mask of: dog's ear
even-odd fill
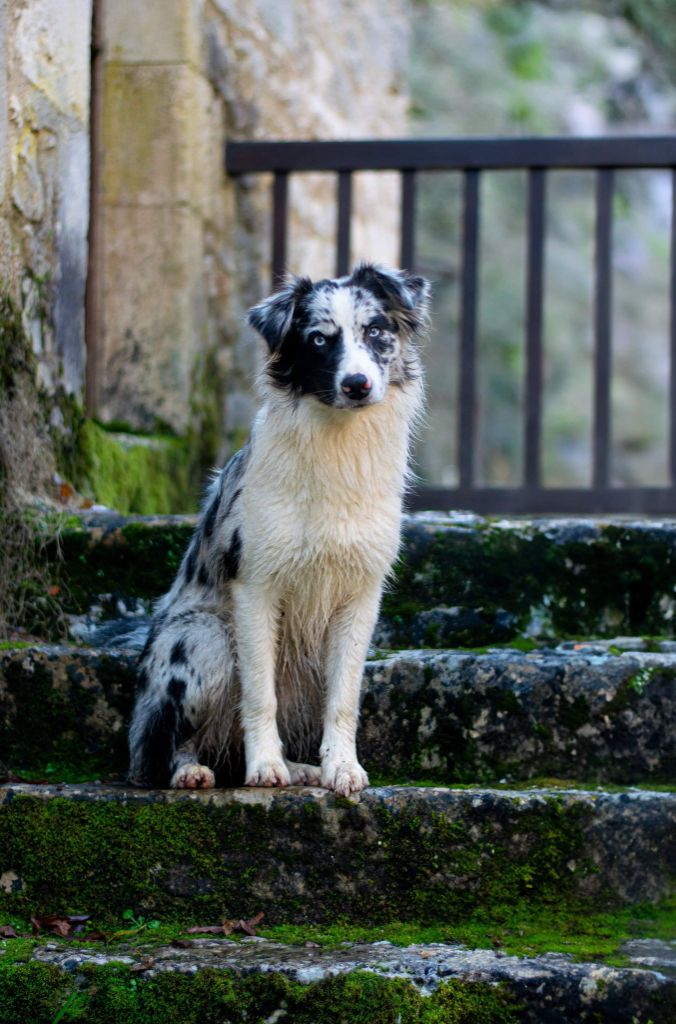
[[[282,289],[252,308],[247,315],[248,323],[263,336],[272,353],[278,351],[290,329],[298,301],[312,289],[312,281],[306,277],[291,277],[285,282]]]
[[[396,270],[369,263],[362,263],[354,271],[352,277],[354,283],[368,288],[382,301],[386,303],[393,313],[403,316],[410,328],[416,331],[423,327],[428,318],[431,289],[428,280],[404,270]]]

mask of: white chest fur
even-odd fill
[[[314,400],[302,400],[294,406],[273,399],[267,402],[256,421],[242,501],[243,527],[242,578],[262,582],[274,577],[283,587],[294,587],[300,574],[329,572],[333,578],[358,584],[366,578],[383,576],[397,553],[402,495],[406,478],[411,420],[417,405],[416,388],[408,392],[392,388],[382,403],[352,412],[325,408]]]

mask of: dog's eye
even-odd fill
[[[319,332],[315,332],[310,336],[310,340],[315,346],[320,347],[326,345],[326,337]]]
[[[367,331],[367,336],[370,338],[378,338],[382,333],[382,328],[375,326],[370,326]]]

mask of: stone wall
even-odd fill
[[[244,321],[245,310],[269,288],[269,182],[251,178],[228,183],[222,170],[225,138],[331,138],[406,134],[407,0],[390,0],[387,19],[376,0],[354,4],[345,0],[153,0],[104,0],[103,40],[105,51],[102,132],[103,167],[100,202],[102,314],[98,339],[98,415],[106,421],[121,420],[139,430],[165,424],[179,432],[194,432],[223,453],[247,428],[252,412],[252,382],[262,352]],[[329,176],[307,175],[292,183],[289,270],[324,275],[333,271],[335,223],[334,182]],[[366,174],[356,182],[353,256],[395,260],[398,223],[398,183]]]
[[[48,392],[60,391],[82,398],[85,366],[84,299],[87,269],[87,236],[89,217],[89,123],[91,0],[0,0],[0,289],[22,305],[24,323],[37,359],[39,384]]]

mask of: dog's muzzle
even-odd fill
[[[372,381],[364,374],[359,373],[346,376],[341,383],[341,389],[348,399],[355,401],[360,401],[368,397],[372,389]]]

